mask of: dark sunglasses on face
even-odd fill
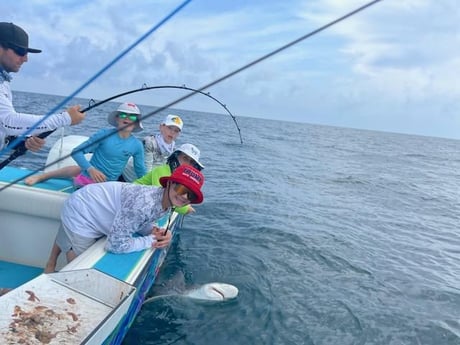
[[[199,171],[201,171],[203,169],[199,164],[194,161],[193,162],[192,166]]]
[[[194,202],[192,201],[196,200],[196,195],[186,187],[183,185],[179,184],[175,183],[177,184],[174,184],[174,190],[177,194],[182,196],[182,195],[186,194],[187,199],[191,202]]]
[[[119,112],[118,117],[121,119],[125,119],[127,118],[132,121],[137,121],[138,119],[137,115],[134,114],[120,113]]]
[[[184,153],[181,153],[182,157],[181,159],[187,164],[194,167],[195,168],[200,171],[202,170],[202,168],[195,160]],[[181,163],[183,164],[185,163]]]
[[[8,43],[7,42],[6,47],[7,47],[12,50],[15,51],[13,52],[19,56],[24,57],[28,52],[26,48],[16,46],[12,44]]]

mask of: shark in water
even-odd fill
[[[175,288],[168,288],[166,294],[158,291],[163,286],[154,286],[153,290],[155,295],[145,300],[144,303],[148,303],[161,298],[172,296],[178,296],[205,301],[225,301],[235,299],[238,295],[238,288],[232,285],[226,283],[214,282],[208,283],[195,287],[186,289],[183,275],[179,274],[167,283],[162,285],[171,285]],[[173,289],[174,293],[169,292]]]

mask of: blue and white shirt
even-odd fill
[[[132,157],[134,162],[134,171],[137,178],[144,176],[146,172],[144,164],[144,151],[142,142],[133,135],[123,139],[118,133],[117,129],[113,128],[104,128],[95,133],[87,140],[72,150],[72,157],[82,169],[82,174],[89,177],[87,169],[92,166],[103,172],[108,181],[116,181],[123,171],[129,159]],[[93,153],[89,162],[86,158],[85,153]]]

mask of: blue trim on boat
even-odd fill
[[[162,263],[167,253],[167,249],[163,249],[155,251],[149,264],[145,266],[145,271],[140,276],[141,279],[135,284],[137,292],[129,309],[124,319],[118,324],[116,329],[112,333],[110,337],[105,340],[103,344],[107,345],[110,344],[120,344],[134,321],[138,313],[142,306],[146,296],[155,281]]]
[[[43,273],[43,268],[13,263],[5,261],[0,261],[0,288],[15,288],[21,285]]]
[[[109,337],[104,341],[103,345],[110,345],[121,344],[127,332],[128,332],[138,313],[142,307],[143,303],[159,272],[161,266],[167,254],[169,248],[164,248],[166,249],[156,250],[153,254],[149,263],[145,266],[144,271],[139,275],[139,279],[134,284],[137,290],[136,294],[126,315]],[[173,233],[173,237],[172,242],[174,239],[174,230],[177,223],[175,223],[171,230]]]
[[[145,251],[140,251],[142,252],[137,252],[120,254],[116,254],[108,252],[96,263],[93,267],[99,270],[123,281],[125,281],[131,272],[133,267],[135,267],[137,263],[143,255]]]
[[[93,267],[118,279],[125,281],[144,254],[145,250],[142,251],[134,252],[130,253],[116,254],[108,252],[107,251],[104,255]],[[165,227],[168,219],[168,215],[161,218],[157,223],[159,227]]]
[[[70,193],[74,191],[73,184],[70,179],[61,179],[54,178],[35,184],[34,187],[48,190],[59,191]],[[24,177],[32,173],[34,171],[27,169],[7,166],[0,170],[0,180],[7,183],[15,181]],[[23,181],[22,181],[16,184],[25,185]]]

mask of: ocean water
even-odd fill
[[[204,186],[205,202],[197,207],[196,215],[187,216],[170,251],[151,294],[180,292],[187,288],[214,281],[225,282],[239,287],[237,300],[223,303],[203,303],[177,296],[167,297],[145,305],[122,344],[195,344],[199,345],[258,344],[314,344],[449,345],[460,344],[460,247],[459,220],[460,142],[456,140],[341,128],[243,117],[237,117],[244,143],[240,144],[238,133],[230,116],[183,110],[173,110],[183,117],[185,125],[177,144],[191,142],[201,149],[206,181]],[[15,92],[15,103],[18,110],[38,113],[47,111],[61,101],[61,97]],[[90,135],[107,124],[104,117],[117,106],[109,103],[90,111],[84,124],[67,129],[66,134]],[[37,169],[45,163],[46,151],[39,154],[29,153],[13,163]],[[146,133],[155,132],[167,111],[145,120]],[[56,132],[48,140],[48,147],[59,137]],[[154,107],[140,106],[144,112],[151,112]],[[86,107],[88,100],[75,100]]]

